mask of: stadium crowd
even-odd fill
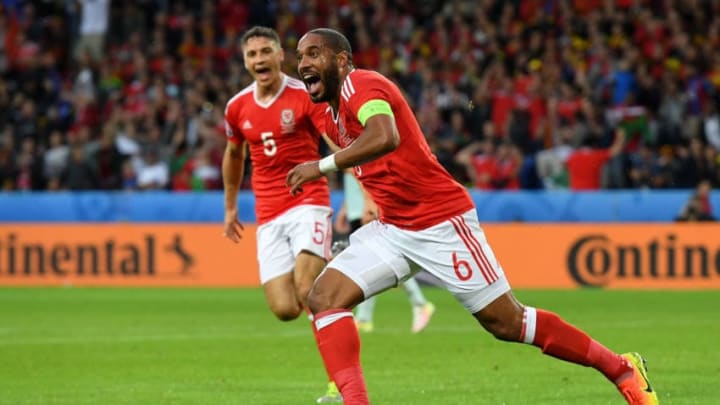
[[[344,32],[353,44],[355,66],[377,70],[395,80],[405,92],[438,159],[460,182],[483,189],[695,188],[703,179],[712,187],[720,186],[720,0],[488,0],[422,1],[348,0],[206,1],[128,0],[35,1],[3,0],[0,12],[0,187],[4,190],[168,189],[176,191],[221,189],[220,163],[225,142],[223,117],[225,102],[252,80],[244,70],[238,38],[252,25],[275,26],[285,43],[285,71],[294,74],[296,61],[294,50],[300,35],[308,29],[324,25]]]

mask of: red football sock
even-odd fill
[[[317,346],[319,346],[318,333],[316,326],[315,327],[314,317],[311,312],[307,308],[306,311],[311,322],[311,327],[316,343]],[[332,382],[333,381],[331,375],[329,371],[325,365],[325,363],[323,360],[323,365],[325,370],[328,377],[328,381]]]
[[[570,362],[595,368],[603,374],[612,382],[617,383],[624,379],[632,374],[632,366],[623,358],[590,337],[584,332],[562,320],[558,315],[548,311],[540,310],[530,307],[526,307],[523,319],[523,326],[521,334],[521,341],[538,346],[546,354]]]
[[[351,310],[342,309],[322,312],[315,315],[314,320],[316,331],[317,343],[328,373],[337,386],[342,395],[345,405],[365,405],[369,404],[368,396],[360,363],[360,341]]]

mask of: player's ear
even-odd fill
[[[337,52],[336,57],[338,67],[343,68],[347,67],[348,63],[348,55],[347,51],[342,51],[338,53]]]
[[[279,54],[280,62],[282,63],[284,62],[285,54],[284,49],[280,48],[278,52],[279,52]]]

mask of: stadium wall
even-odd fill
[[[220,224],[16,224],[0,224],[0,285],[165,286],[188,287],[243,287],[259,285],[255,247],[255,225],[247,225],[242,242],[237,245],[223,238]],[[520,288],[551,288],[564,289],[586,287],[645,289],[720,289],[720,224],[551,224],[539,225],[510,223],[485,225],[485,233],[513,286]],[[463,273],[480,271],[472,266],[460,269]]]
[[[223,197],[221,192],[191,193],[138,192],[104,193],[100,192],[79,193],[0,193],[0,222],[62,222],[175,222],[210,223],[223,221]],[[483,192],[475,190],[470,192],[478,208],[479,219],[484,222],[668,222],[674,219],[691,195],[692,191],[651,191],[559,192],[535,192],[529,191],[507,192]],[[253,193],[243,192],[238,199],[242,222],[255,222]],[[332,203],[336,211],[342,202],[342,192],[333,192]],[[714,207],[720,207],[720,192],[713,192],[711,202]]]
[[[36,194],[0,194],[0,285],[65,285],[246,287],[259,285],[255,246],[254,203],[251,193],[242,193],[239,203],[246,229],[242,243],[233,244],[222,236],[222,193],[82,193]],[[570,288],[589,287],[647,289],[720,289],[720,224],[710,223],[697,224],[673,223],[673,219],[690,196],[690,192],[624,192],[594,193],[473,193],[488,238],[513,285],[519,288]],[[337,193],[332,196],[335,209],[342,203],[342,194]],[[715,193],[712,199],[713,206],[720,206]]]

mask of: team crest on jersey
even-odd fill
[[[338,146],[346,147],[352,143],[353,139],[347,135],[346,127],[345,126],[342,118],[339,118],[337,124],[339,137],[338,137],[342,145]]]
[[[280,120],[281,118],[281,130],[283,134],[290,133],[294,132],[295,128],[295,122],[294,111],[291,109],[285,109],[281,111]]]

